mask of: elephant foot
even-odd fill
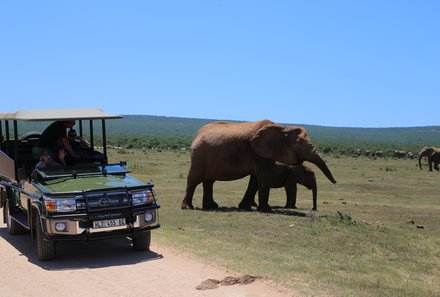
[[[313,207],[312,209],[313,211],[317,211],[317,207]]]
[[[207,203],[203,203],[202,208],[206,210],[214,209],[218,209],[219,206],[218,205],[215,201],[214,201]]]
[[[188,203],[184,201],[183,203],[182,201],[181,208],[182,209],[194,209],[193,205],[192,204],[188,204]]]
[[[238,205],[239,209],[250,211],[252,210],[252,202],[251,204],[244,202],[240,202],[239,207]]]
[[[287,204],[283,207],[286,208],[293,209],[297,209],[296,205],[288,204]]]
[[[263,212],[272,212],[272,208],[267,204],[265,205],[259,205],[257,208],[258,211]]]

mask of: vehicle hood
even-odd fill
[[[141,186],[145,184],[129,176],[125,175],[109,175],[107,176],[79,176],[75,178],[71,177],[63,177],[45,181],[38,184],[40,191],[53,193],[60,192],[78,192],[91,190],[96,189],[102,189],[132,187]]]

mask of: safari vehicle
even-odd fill
[[[128,237],[132,239],[132,245],[135,250],[148,251],[151,239],[151,230],[160,227],[158,220],[158,205],[153,188],[153,183],[143,183],[129,176],[130,171],[124,162],[112,164],[107,162],[106,134],[105,120],[121,118],[120,116],[108,114],[99,109],[67,109],[65,110],[28,110],[9,113],[0,113],[0,137],[1,141],[0,154],[0,205],[3,209],[3,217],[9,233],[13,235],[21,233],[27,230],[36,241],[37,258],[42,261],[55,259],[56,243],[60,241],[82,240],[84,241],[106,239],[120,237]],[[35,170],[36,161],[32,155],[32,149],[42,133],[33,131],[19,135],[19,125],[35,128],[39,125],[44,128],[43,124],[23,122],[41,122],[73,119],[79,127],[79,133],[83,136],[83,122],[89,125],[88,133],[91,150],[101,156],[100,161],[88,160],[57,169]],[[93,126],[98,121],[102,128],[102,152],[94,151],[94,131],[99,125]]]

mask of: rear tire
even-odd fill
[[[37,256],[39,260],[44,261],[53,260],[55,257],[55,242],[53,241],[45,240],[41,225],[40,216],[37,216],[36,221],[36,232],[37,252]]]
[[[144,232],[136,235],[132,237],[132,241],[134,250],[139,251],[148,251],[150,250],[151,236],[151,231],[147,231],[149,232]]]
[[[23,233],[25,229],[24,228],[23,226],[22,226],[10,216],[9,209],[10,209],[8,200],[7,202],[6,200],[6,204],[3,209],[3,214],[6,222],[7,230],[10,235],[17,235]]]

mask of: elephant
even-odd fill
[[[393,156],[396,158],[400,159],[401,158],[405,158],[407,157],[407,153],[405,151],[399,150],[394,150],[393,152]]]
[[[383,157],[384,155],[383,151],[376,151],[373,153],[373,157]]]
[[[307,189],[312,190],[313,204],[313,210],[317,210],[317,187],[315,174],[309,167],[302,165],[293,166],[277,162],[276,161],[271,170],[270,188],[279,188],[284,187],[286,194],[286,203],[285,208],[291,208],[296,209],[297,183],[298,183],[306,187]],[[239,205],[239,208],[244,208],[243,206],[249,205],[248,201],[252,201],[255,206],[254,198],[255,200],[255,195],[258,189],[257,181],[255,177],[251,175],[248,187],[242,201]]]
[[[196,134],[191,145],[191,162],[187,180],[186,192],[181,205],[181,209],[194,209],[192,202],[196,187],[201,183],[203,184],[203,192],[202,205],[203,209],[214,209],[219,207],[213,198],[213,185],[215,181],[228,181],[240,179],[251,174],[255,177],[258,190],[258,211],[272,211],[268,203],[270,190],[270,170],[276,161],[290,165],[301,165],[304,161],[308,161],[316,165],[332,183],[337,183],[330,170],[312,143],[305,128],[297,126],[288,126],[277,124],[269,120],[262,120],[253,122],[227,122],[223,121],[210,123],[200,128]],[[247,205],[242,203],[241,208],[251,209],[250,200]]]
[[[432,165],[434,162],[434,169],[438,171],[439,171],[440,155],[440,148],[432,147],[423,147],[419,153],[419,167],[422,171],[421,161],[422,157],[428,157],[429,172],[430,171],[432,171]]]

